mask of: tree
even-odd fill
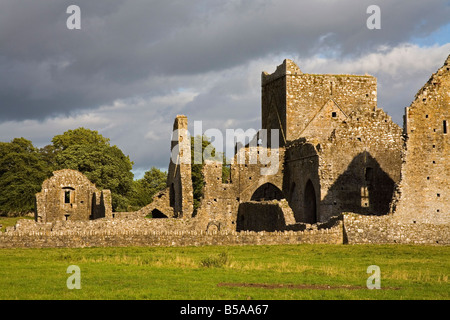
[[[133,181],[133,174],[131,171],[133,163],[117,146],[111,146],[108,139],[97,133],[99,132],[83,128],[79,128],[74,130],[70,130],[61,135],[55,136],[52,140],[55,153],[55,165],[57,169],[73,169],[82,172],[92,182],[99,188],[111,190],[112,198],[113,211],[126,211],[129,205],[128,196],[132,189]]]
[[[154,167],[153,166],[150,170],[145,172],[144,177],[138,180],[134,180],[133,185],[133,190],[129,197],[130,204],[135,211],[145,206],[151,202],[154,195],[165,188],[166,188],[167,178],[167,173],[160,170]]]
[[[110,145],[110,139],[104,137],[96,131],[81,127],[74,130],[69,130],[65,132],[61,135],[57,135],[53,137],[52,141],[54,150],[57,152],[62,151],[74,145]]]
[[[35,203],[35,194],[40,191],[42,183],[51,173],[51,169],[47,166],[43,157],[33,145],[32,142],[24,138],[15,138],[9,143],[0,142],[0,211],[4,214],[13,214],[18,215],[33,211]]]

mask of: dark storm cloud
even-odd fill
[[[114,100],[143,95],[158,95],[170,92],[180,86],[190,86],[173,78],[188,79],[187,76],[217,72],[245,64],[256,59],[283,53],[292,53],[306,57],[319,53],[336,56],[360,56],[380,45],[392,45],[406,41],[412,36],[424,36],[449,20],[450,8],[447,1],[438,0],[424,1],[224,1],[126,1],[75,1],[81,7],[81,30],[66,29],[67,8],[74,1],[27,0],[1,0],[0,8],[0,121],[30,119],[41,119],[85,109],[95,109],[100,105],[111,104]],[[372,3],[381,7],[382,30],[370,30],[366,29],[367,8]]]

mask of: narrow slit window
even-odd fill
[[[71,203],[70,199],[71,197],[71,192],[68,190],[67,189],[64,193],[64,202],[67,203]]]
[[[445,119],[443,122],[443,133],[446,134],[447,134],[447,122]]]

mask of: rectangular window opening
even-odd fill
[[[66,190],[64,194],[64,203],[71,203],[70,199],[71,197],[71,192],[67,190]]]
[[[232,182],[231,179],[231,164],[226,164],[225,162],[222,166],[222,183],[228,184]]]
[[[443,120],[443,133],[446,134],[447,134],[447,121],[445,120]]]

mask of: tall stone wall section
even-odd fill
[[[416,222],[450,224],[450,95],[450,55],[444,64],[419,91],[410,107],[406,108],[405,121],[405,132],[407,136],[406,148],[402,170],[402,178],[394,204],[393,210],[398,218],[410,223]]]
[[[354,112],[347,119],[336,127],[329,139],[317,142],[316,148],[320,149],[319,154],[319,171],[321,191],[321,220],[325,221],[331,217],[346,212],[353,212],[363,214],[383,215],[389,213],[391,200],[394,194],[395,186],[399,183],[402,161],[403,143],[402,130],[381,108],[374,111]]]
[[[171,145],[171,155],[168,172],[167,183],[169,190],[169,204],[173,209],[172,217],[190,217],[193,212],[193,191],[191,173],[191,142],[188,133],[188,121],[186,116],[182,115],[177,115],[173,127],[173,133]]]
[[[322,210],[320,206],[321,192],[321,183],[319,173],[319,166],[320,162],[319,152],[313,144],[307,142],[306,139],[299,139],[286,145],[284,178],[283,185],[283,189],[290,206],[294,213],[296,222],[306,222],[311,223],[327,220],[322,218]],[[315,212],[306,212],[304,204],[306,187],[309,180],[314,189],[314,196],[312,200],[316,203],[316,210],[311,210]]]

